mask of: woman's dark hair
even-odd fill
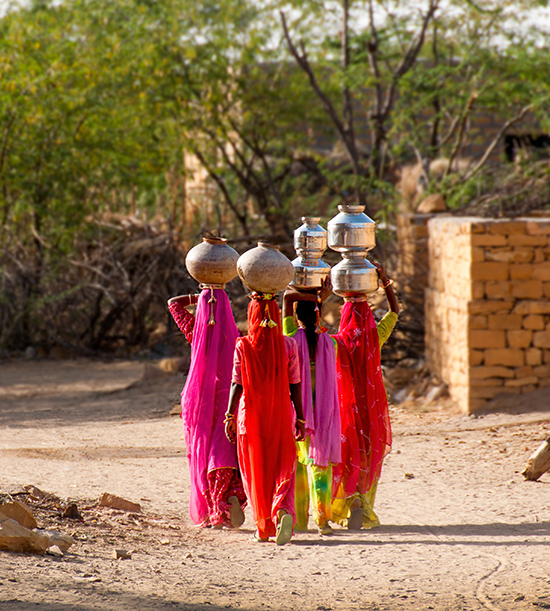
[[[318,337],[318,335],[316,331],[318,323],[316,307],[316,303],[309,301],[296,301],[296,316],[299,322],[301,322],[305,331],[309,349],[310,359],[315,359]]]

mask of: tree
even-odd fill
[[[536,45],[537,37],[532,28],[520,36],[513,25],[527,10],[541,4],[535,0],[525,0],[512,14],[503,3],[429,0],[416,4],[395,0],[353,0],[329,1],[297,0],[282,3],[281,22],[288,48],[319,98],[345,149],[356,180],[355,193],[360,202],[365,203],[365,186],[387,177],[390,164],[411,156],[415,150],[423,157],[448,156],[452,159],[461,153],[467,139],[476,138],[470,118],[477,109],[502,116],[502,129],[467,172],[466,178],[474,176],[484,165],[505,131],[531,111],[541,118],[547,113],[548,79],[536,74],[541,62],[547,61],[547,52]],[[327,72],[340,83],[341,103],[328,96],[324,85]],[[334,27],[324,36],[311,36],[306,32],[319,32],[321,19]],[[361,160],[360,143],[366,141],[365,132],[369,134],[369,158]],[[362,126],[356,119],[358,113],[367,119]]]

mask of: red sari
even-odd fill
[[[256,297],[251,300],[248,310],[248,335],[237,340],[241,356],[241,374],[243,390],[237,418],[237,449],[244,485],[260,538],[266,538],[276,535],[277,513],[281,508],[295,517],[294,504],[294,484],[296,453],[294,434],[294,412],[290,397],[289,386],[288,361],[279,318],[279,308],[274,300]]]
[[[335,337],[338,343],[337,360],[338,390],[339,394],[342,432],[342,461],[333,471],[333,495],[335,496],[341,484],[346,495],[350,496],[357,492],[365,494],[379,478],[384,458],[391,449],[392,440],[387,397],[383,381],[380,363],[380,351],[377,327],[368,302],[348,302],[344,304],[338,333]]]

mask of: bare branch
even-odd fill
[[[515,116],[504,124],[491,143],[478,163],[473,167],[471,171],[467,172],[464,177],[464,180],[468,180],[472,177],[482,168],[505,133],[511,126],[518,122],[534,107],[531,103],[529,106],[524,107],[517,112]]]
[[[460,127],[459,132],[456,143],[453,149],[449,159],[449,164],[445,171],[444,178],[446,178],[450,172],[452,167],[453,162],[457,155],[463,140],[463,136],[465,131],[467,121],[472,108],[474,103],[478,96],[478,94],[474,92],[470,96],[466,104],[460,120]]]

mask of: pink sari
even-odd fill
[[[293,336],[298,346],[301,368],[301,382],[303,409],[306,422],[306,435],[310,435],[309,456],[315,466],[326,467],[330,464],[338,464],[341,459],[341,433],[336,372],[336,352],[333,340],[326,332],[318,335],[315,365],[315,408],[313,404],[313,395],[311,381],[311,370],[309,349],[306,335],[304,329],[299,329]]]
[[[215,470],[231,468],[236,475],[238,466],[236,448],[225,436],[224,415],[227,408],[230,388],[234,347],[239,333],[235,324],[228,297],[223,289],[213,289],[214,303],[213,312],[216,324],[209,325],[210,306],[208,302],[211,296],[211,289],[204,289],[199,297],[193,334],[191,364],[181,399],[184,437],[187,448],[191,485],[189,510],[193,522],[198,525],[206,525],[219,522],[219,508],[212,508],[213,501],[220,501],[220,493],[212,489],[216,481]]]

